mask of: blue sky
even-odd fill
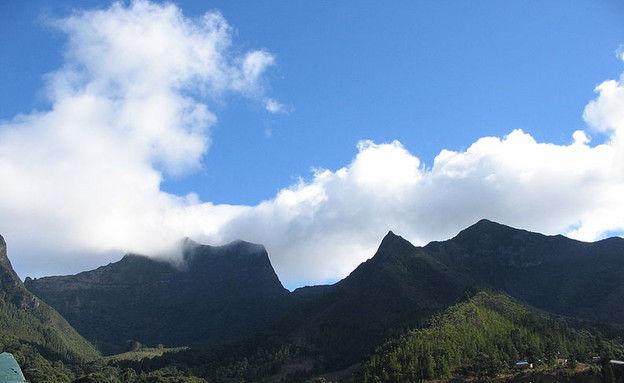
[[[215,245],[238,237],[265,244],[280,275],[288,287],[336,280],[371,255],[385,232],[392,230],[417,243],[446,238],[483,216],[525,228],[591,240],[623,229],[622,222],[596,212],[609,209],[622,186],[614,176],[620,148],[615,146],[619,123],[602,123],[618,117],[620,78],[624,68],[621,47],[624,42],[624,4],[618,1],[470,1],[398,1],[389,6],[381,2],[181,1],[174,3],[183,22],[193,24],[207,12],[219,12],[230,27],[226,39],[232,43],[223,54],[234,72],[249,52],[257,52],[259,72],[242,85],[233,83],[218,92],[197,91],[192,85],[167,85],[165,95],[193,99],[193,105],[203,105],[211,115],[181,126],[188,131],[196,123],[205,127],[174,151],[162,147],[171,137],[140,129],[157,149],[139,160],[119,155],[107,146],[100,149],[118,159],[117,169],[136,164],[137,173],[115,174],[107,185],[136,175],[137,179],[156,178],[148,187],[155,202],[142,207],[128,206],[133,197],[102,198],[88,187],[72,201],[83,201],[70,204],[71,213],[53,208],[65,190],[75,190],[76,182],[98,189],[97,182],[48,181],[38,188],[44,202],[32,203],[16,188],[0,199],[0,212],[20,224],[0,223],[0,231],[19,253],[11,257],[21,276],[76,272],[118,258],[124,251],[159,252],[135,237],[171,238],[184,234]],[[120,3],[116,14],[107,1],[38,0],[0,4],[1,26],[0,118],[6,122],[0,128],[0,164],[11,165],[9,132],[41,142],[58,142],[46,119],[30,127],[14,118],[20,113],[33,119],[54,110],[62,98],[50,78],[71,77],[59,69],[74,64],[71,75],[85,75],[75,89],[99,82],[98,75],[115,76],[116,71],[83,71],[80,44],[95,44],[85,23],[94,8],[111,19],[136,12],[136,3]],[[497,137],[503,153],[523,148],[546,154],[525,153],[508,159],[510,168],[478,168],[483,163],[507,164],[507,159],[486,157],[497,144],[480,138]],[[354,176],[361,165],[365,175],[376,174],[375,166],[381,167],[379,180],[405,166],[405,172],[385,180],[386,190]],[[559,185],[587,188],[576,196],[543,182],[554,174],[570,174]],[[456,154],[439,171],[451,178],[437,182],[434,160],[444,149]],[[8,174],[47,172],[50,161],[44,159]],[[82,211],[115,224],[103,227],[79,219]],[[159,217],[136,221],[137,212],[147,209],[166,212]],[[78,161],[93,172],[102,167],[75,154],[64,161]],[[75,134],[61,142],[77,145],[95,136]],[[141,233],[116,234],[119,219]],[[173,228],[153,222],[171,221],[170,207],[181,224]],[[608,80],[615,81],[613,93],[594,89]],[[127,97],[102,90],[98,95],[110,101]],[[491,186],[493,174],[501,178],[514,172],[518,176]],[[541,204],[557,207],[545,220]],[[587,148],[568,155],[575,140]],[[41,248],[54,249],[46,260],[37,255]],[[77,168],[57,178],[70,179],[83,170]],[[146,17],[141,23],[166,22],[170,19]],[[73,125],[59,113],[53,123]],[[414,175],[408,186],[391,186]],[[86,144],[97,147],[111,135]],[[613,170],[595,178],[596,168]],[[266,107],[269,100],[280,107],[272,112]],[[57,161],[64,153],[60,147],[52,154]],[[593,112],[585,109],[592,100],[597,102]],[[76,241],[76,226],[85,232]],[[485,194],[492,200],[474,203]],[[163,3],[145,3],[159,10]],[[212,76],[201,80],[211,87]],[[184,201],[156,202],[181,197]],[[580,129],[586,137],[572,135]],[[450,202],[436,200],[443,194]],[[90,115],[85,121],[101,121]],[[142,194],[140,185],[132,196]],[[536,157],[547,164],[533,163]]]

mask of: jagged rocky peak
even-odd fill
[[[381,256],[386,255],[399,255],[404,254],[407,252],[412,252],[415,248],[415,246],[405,239],[391,231],[389,231],[383,239],[376,253],[376,254]]]
[[[385,241],[393,241],[403,237],[396,235],[393,231],[389,231],[386,235],[382,240],[382,244]]]
[[[389,246],[391,244],[400,242],[405,241],[401,236],[397,235],[392,231],[389,231],[384,237],[381,242],[379,247]]]

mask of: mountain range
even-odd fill
[[[520,301],[550,313],[619,325],[624,325],[624,238],[614,237],[591,243],[569,239],[561,235],[549,236],[513,228],[486,220],[482,220],[461,232],[455,237],[445,242],[433,242],[424,247],[424,251],[453,269],[464,274],[478,285],[502,291]]]
[[[116,353],[142,344],[204,348],[225,342],[239,340],[262,331],[305,342],[323,354],[326,368],[340,368],[355,362],[398,329],[421,326],[434,314],[465,298],[477,290],[486,289],[502,292],[519,302],[542,312],[607,323],[619,327],[624,326],[624,239],[612,238],[592,243],[581,242],[561,236],[549,236],[513,228],[483,219],[451,239],[418,247],[391,232],[386,235],[374,256],[354,270],[349,276],[334,285],[307,287],[290,292],[283,288],[272,267],[264,247],[241,241],[218,247],[202,245],[186,240],[183,246],[183,263],[175,265],[163,260],[137,255],[126,255],[121,261],[75,275],[27,279],[25,284],[28,290],[55,308],[83,335],[105,353]]]
[[[28,289],[54,307],[83,335],[105,353],[114,353],[136,348],[139,344],[175,346],[204,347],[237,339],[263,328],[286,310],[286,299],[289,294],[279,281],[271,265],[266,251],[263,246],[240,241],[217,247],[200,245],[186,238],[183,245],[182,263],[175,265],[165,260],[130,254],[118,262],[76,275],[26,279],[25,283]]]

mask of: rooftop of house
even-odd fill
[[[4,352],[0,354],[0,383],[22,383],[26,382],[25,378],[19,365],[12,354]]]

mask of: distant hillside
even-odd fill
[[[547,236],[513,228],[486,220],[483,220],[459,233],[455,238],[442,242],[433,242],[424,247],[425,251],[449,267],[482,285],[503,291],[521,301],[543,310],[557,314],[620,325],[624,325],[624,239],[617,237],[591,243],[576,241],[560,235]]]
[[[11,349],[18,349],[21,344],[29,344],[33,346],[43,355],[53,360],[59,359],[70,362],[83,362],[98,358],[99,354],[92,345],[78,334],[58,313],[27,290],[14,271],[7,255],[7,247],[4,240],[0,235],[0,350]]]
[[[164,345],[168,347],[179,346],[203,347],[238,339],[263,328],[285,309],[284,297],[288,295],[275,274],[264,247],[241,241],[220,247],[204,246],[188,240],[184,243],[184,264],[177,267],[165,261],[137,255],[126,255],[121,261],[75,275],[25,280],[27,288],[58,309],[78,331],[107,353],[125,351],[141,343],[150,346]]]
[[[480,378],[492,378],[502,373],[513,373],[517,362],[554,366],[557,358],[585,361],[601,353],[601,345],[596,337],[588,332],[571,329],[564,322],[547,318],[530,312],[503,295],[481,292],[467,301],[453,306],[433,318],[429,327],[409,332],[378,349],[355,379],[355,383],[385,383],[446,379],[457,375]]]

